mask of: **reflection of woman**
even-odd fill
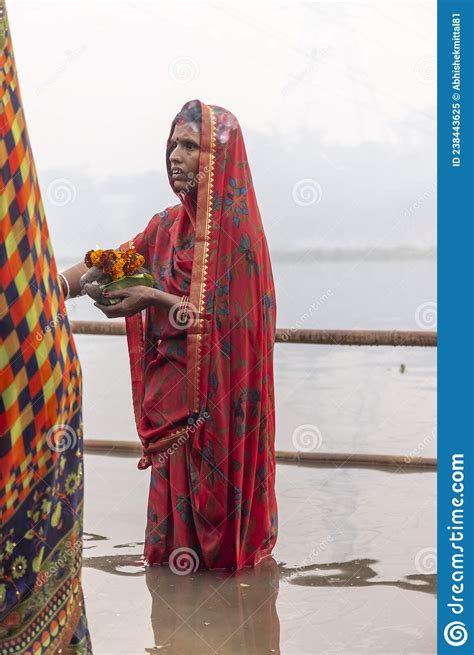
[[[219,571],[207,571],[200,575],[183,576],[177,585],[174,572],[151,567],[146,570],[146,582],[152,598],[151,619],[155,645],[169,644],[170,652],[185,653],[241,653],[247,655],[260,655],[264,653],[280,654],[280,624],[276,605],[279,589],[280,570],[274,558],[269,556],[258,567],[244,569],[236,577]],[[144,649],[148,653],[157,654],[157,646]]]
[[[81,581],[83,512],[82,413],[82,373],[65,308],[40,193],[25,121],[8,24],[2,15],[0,41],[7,31],[7,39],[0,46],[0,104],[2,108],[0,162],[2,187],[0,198],[0,331],[1,353],[0,382],[0,517],[0,653],[93,653],[85,612]]]
[[[196,100],[186,103],[173,122],[167,144],[166,164],[170,183],[181,202],[153,216],[146,228],[133,239],[135,247],[145,258],[145,265],[157,279],[156,288],[137,287],[112,294],[123,299],[113,307],[98,305],[108,317],[126,316],[135,415],[144,453],[138,468],[152,466],[145,551],[148,563],[171,562],[181,548],[189,549],[189,557],[209,568],[243,568],[270,555],[277,537],[277,506],[275,496],[273,355],[276,307],[271,265],[240,126],[231,112]],[[79,278],[86,266],[78,266],[65,272],[74,293],[79,293]]]

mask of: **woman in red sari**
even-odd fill
[[[273,359],[276,319],[275,292],[267,243],[257,203],[241,130],[235,115],[223,108],[194,100],[186,103],[173,121],[167,143],[166,163],[170,185],[181,202],[153,216],[146,228],[133,239],[134,246],[145,258],[145,265],[156,278],[155,288],[137,287],[109,294],[122,300],[113,306],[98,305],[108,317],[125,316],[131,368],[135,418],[144,454],[137,466],[142,469],[152,466],[147,519],[145,557],[148,564],[167,563],[176,570],[199,567],[239,570],[245,566],[254,566],[270,555],[276,542],[278,519],[275,491],[275,429]]]

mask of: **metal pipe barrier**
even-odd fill
[[[293,343],[352,346],[356,345],[381,346],[437,347],[437,331],[370,330],[315,329],[277,328],[275,343]],[[126,332],[125,322],[112,319],[108,321],[85,321],[81,320],[71,321],[72,333],[86,335],[102,335],[125,336]]]
[[[276,343],[293,343],[337,345],[400,346],[425,347],[437,347],[437,332],[433,331],[368,330],[310,329],[278,328],[276,332]],[[437,470],[437,458],[418,457],[395,455],[340,453],[319,453],[288,451],[276,451],[276,460],[283,463],[300,465],[369,468],[390,468],[398,472],[406,472],[416,470]],[[127,441],[97,440],[84,440],[84,452],[121,456],[141,456],[142,452],[141,444]],[[101,335],[126,336],[125,322],[116,320],[104,321],[78,321],[71,321],[72,333],[86,335]]]
[[[371,468],[391,468],[403,472],[415,470],[437,470],[437,458],[418,457],[395,455],[340,453],[322,453],[287,451],[280,451],[276,450],[276,462],[290,464],[320,466]],[[140,442],[109,440],[86,440],[84,442],[84,451],[87,453],[122,456],[141,456],[143,451]]]

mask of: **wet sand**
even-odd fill
[[[434,472],[399,473],[365,469],[308,468],[279,464],[277,470],[277,495],[279,510],[279,536],[273,556],[258,566],[233,576],[221,571],[194,571],[180,576],[165,566],[144,567],[142,557],[150,470],[136,470],[136,458],[85,455],[85,530],[83,578],[89,624],[95,654],[167,653],[172,654],[250,654],[276,653],[300,655],[312,653],[434,653],[436,608],[434,549],[436,545],[436,476]]]

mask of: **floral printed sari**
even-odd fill
[[[202,120],[196,212],[188,196],[180,196],[181,202],[153,216],[146,228],[132,240],[157,281],[157,287],[172,294],[189,296],[190,320],[185,331],[166,313],[150,308],[126,320],[135,416],[144,454],[137,467],[152,467],[145,549],[146,562],[234,569],[255,565],[271,554],[277,537],[277,506],[275,494],[275,428],[273,360],[276,320],[276,301],[270,258],[240,126],[235,116],[224,108],[194,100],[184,105],[183,110],[199,103]],[[168,139],[167,153],[175,125],[173,121]],[[167,159],[168,180],[173,187]]]

